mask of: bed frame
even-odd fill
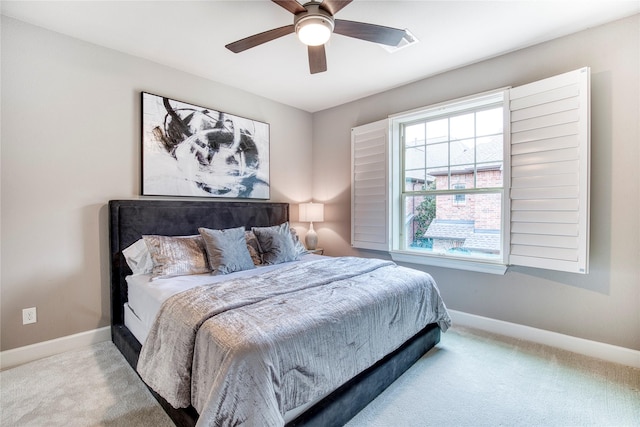
[[[174,235],[195,235],[199,227],[221,229],[242,226],[248,227],[277,225],[289,220],[289,205],[285,203],[257,202],[181,201],[154,200],[111,200],[109,204],[110,237],[112,340],[128,362],[135,370],[142,345],[124,324],[124,304],[128,298],[126,278],[131,272],[121,252],[145,234]],[[436,324],[430,324],[398,349],[355,377],[287,424],[287,427],[302,426],[316,426],[321,427],[342,426],[368,404],[440,340],[440,329]],[[194,408],[175,409],[150,388],[152,393],[177,426],[194,426],[199,416]]]

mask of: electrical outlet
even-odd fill
[[[37,322],[37,318],[36,307],[31,307],[33,308],[27,308],[22,310],[23,324],[23,325],[28,324],[35,323]]]

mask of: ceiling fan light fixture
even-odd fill
[[[334,28],[333,20],[320,16],[307,16],[297,21],[295,27],[296,32],[301,42],[309,46],[317,46],[325,44],[329,40]]]

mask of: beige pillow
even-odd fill
[[[171,236],[145,235],[143,238],[149,250],[153,263],[152,280],[157,279],[183,275],[201,274],[211,272],[207,259],[204,242],[201,236],[197,235],[193,236]]]

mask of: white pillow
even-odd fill
[[[134,274],[150,274],[153,269],[153,264],[150,253],[144,239],[140,239],[122,251],[123,254],[128,265]]]

